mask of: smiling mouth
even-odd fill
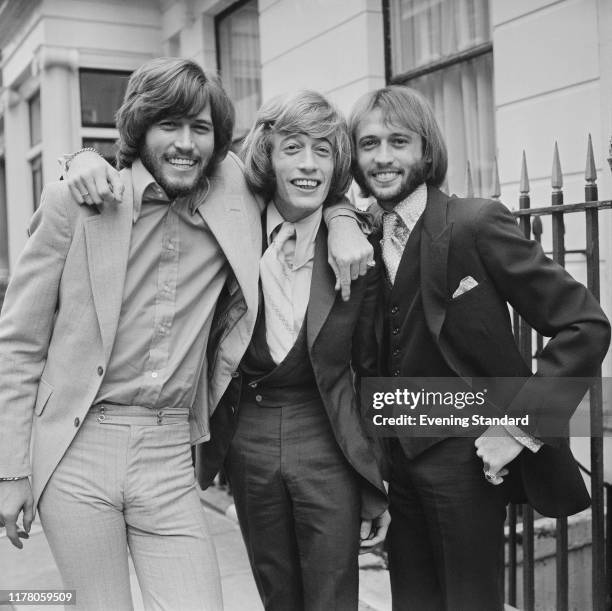
[[[168,163],[177,168],[184,169],[189,169],[193,167],[197,164],[196,160],[192,158],[172,157],[167,159]]]
[[[393,170],[384,170],[386,171],[372,172],[371,175],[377,182],[382,183],[388,183],[392,182],[397,178],[401,176],[401,172]]]
[[[292,185],[300,189],[310,191],[316,189],[321,183],[321,181],[314,179],[295,179],[290,181]]]

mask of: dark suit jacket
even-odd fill
[[[450,369],[462,377],[530,377],[504,408],[509,415],[518,416],[530,413],[529,432],[547,443],[536,454],[525,449],[510,466],[511,473],[505,484],[510,499],[516,502],[527,500],[542,514],[553,516],[569,515],[588,507],[589,499],[577,466],[566,443],[560,438],[546,438],[546,414],[563,412],[568,420],[587,389],[587,385],[572,384],[568,393],[551,392],[550,378],[594,376],[606,353],[610,340],[610,325],[600,306],[588,290],[547,257],[537,243],[525,238],[509,210],[497,201],[450,197],[430,186],[421,232],[420,271],[423,310],[429,331]],[[537,331],[550,339],[537,359],[537,370],[533,376],[521,356],[514,341],[507,304],[511,305]],[[466,276],[474,278],[479,285],[455,299],[451,295]],[[380,338],[382,326],[379,321],[377,333]],[[401,266],[410,264],[402,259]]]
[[[310,295],[306,316],[307,345],[318,388],[337,442],[347,460],[359,475],[362,483],[362,518],[372,518],[382,514],[386,505],[386,495],[374,450],[366,434],[354,388],[354,372],[351,366],[351,359],[358,375],[374,375],[376,371],[376,350],[368,345],[379,293],[378,269],[370,270],[367,277],[361,277],[352,284],[350,301],[344,302],[334,289],[335,277],[327,261],[327,230],[322,223],[316,238]],[[236,427],[240,394],[241,378],[238,372],[211,418],[211,441],[198,446],[197,467],[199,484],[204,488],[209,485],[223,463]],[[240,300],[228,294],[219,302],[209,340],[209,352],[214,352],[218,338],[226,332],[227,321],[233,319],[231,311]],[[357,345],[361,347],[360,354],[352,354]],[[358,342],[357,333],[363,333],[363,340]]]

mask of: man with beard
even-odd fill
[[[543,253],[538,244],[523,237],[512,214],[498,201],[450,197],[440,191],[448,167],[445,143],[429,104],[415,90],[393,86],[364,95],[356,104],[349,122],[354,147],[353,172],[366,195],[373,194],[383,211],[380,255],[386,274],[377,336],[380,346],[379,375],[424,378],[530,378],[531,371],[518,352],[512,334],[507,304],[511,304],[538,332],[551,338],[538,356],[537,373],[502,405],[509,415],[530,415],[529,427],[482,427],[470,437],[397,436],[388,440],[387,451],[391,523],[387,538],[394,610],[434,611],[503,610],[502,586],[505,506],[508,500],[531,503],[542,515],[568,516],[589,506],[588,494],[567,444],[559,438],[546,438],[545,419],[550,412],[568,419],[587,388],[587,380],[572,386],[574,397],[556,391],[561,379],[594,376],[609,347],[610,325],[593,296]]]
[[[31,526],[36,507],[66,588],[76,590],[77,609],[132,609],[127,550],[133,558],[146,609],[222,609],[221,589],[215,550],[195,485],[190,444],[209,439],[209,405],[216,405],[249,341],[257,313],[257,290],[245,290],[244,305],[228,334],[232,348],[217,366],[214,384],[207,377],[206,345],[217,300],[226,284],[233,293],[238,285],[257,286],[257,263],[261,249],[260,206],[246,186],[240,162],[229,151],[235,112],[219,83],[190,60],[161,58],[146,63],[132,74],[118,115],[120,179],[113,187],[124,190],[122,203],[100,207],[79,206],[66,182],[48,184],[30,226],[30,236],[11,279],[0,320],[0,526],[5,526],[9,540],[19,549]],[[17,520],[22,511],[24,531],[18,531]]]

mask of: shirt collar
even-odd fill
[[[396,205],[393,211],[397,213],[407,228],[411,231],[424,211],[427,203],[427,187],[425,183],[422,183],[407,197]]]
[[[140,159],[136,159],[132,165],[132,177],[134,198],[133,199],[133,222],[136,223],[140,216],[142,207],[143,199],[150,202],[154,202],[170,204],[171,202],[162,187],[158,185],[151,174],[145,167]]]
[[[294,270],[300,267],[309,261],[314,255],[314,248],[316,236],[322,219],[322,205],[309,215],[293,224],[296,230],[296,245],[293,266]],[[267,244],[269,245],[271,241],[271,234],[279,224],[282,224],[285,220],[278,210],[274,202],[270,201],[266,210],[266,232]]]

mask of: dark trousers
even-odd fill
[[[356,475],[338,447],[322,404],[318,401],[278,408],[263,408],[248,402],[240,406],[238,427],[231,445],[226,465],[235,500],[236,509],[254,576],[265,608],[270,611],[356,611],[358,604],[358,560],[360,517],[360,494]]]
[[[408,460],[396,439],[390,442],[392,471],[389,491],[391,523],[387,538],[393,607],[393,611],[503,611],[503,526],[505,518],[505,499],[499,487],[490,484],[484,479],[482,463],[476,455],[473,438],[451,438],[438,443],[412,459]]]

